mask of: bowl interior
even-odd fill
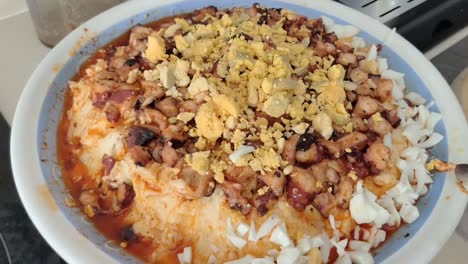
[[[42,104],[38,129],[36,150],[41,158],[41,166],[42,174],[59,208],[72,225],[90,240],[99,248],[114,258],[119,263],[132,263],[139,262],[136,258],[124,253],[119,247],[109,242],[104,236],[97,232],[94,227],[78,209],[69,208],[64,202],[67,191],[63,183],[61,172],[57,163],[56,140],[57,127],[62,113],[64,95],[67,88],[67,83],[76,73],[82,63],[99,49],[137,24],[145,24],[164,17],[187,12],[209,5],[213,5],[219,8],[227,8],[235,6],[249,6],[256,1],[243,0],[233,1],[223,1],[206,0],[202,1],[185,1],[148,10],[127,18],[101,32],[76,52],[63,66],[51,83],[46,97]],[[420,212],[420,217],[413,223],[409,225],[404,225],[387,241],[375,253],[375,262],[380,263],[404,246],[423,225],[429,217],[439,198],[445,183],[446,173],[439,173],[434,176],[434,182],[431,186],[428,194],[420,198],[417,206]],[[397,51],[385,46],[380,54],[388,59],[389,67],[394,70],[405,73],[405,81],[408,89],[418,92],[428,101],[434,100],[430,92],[423,82],[420,76],[399,56]],[[346,24],[346,14],[326,14],[314,9],[288,3],[268,0],[262,1],[262,5],[276,8],[280,7],[289,9],[308,17],[320,17],[324,15],[334,19],[337,23]],[[445,139],[432,150],[432,154],[443,160],[447,160],[448,154],[448,149],[446,129],[443,122],[439,122],[434,131],[443,135]],[[367,42],[376,43],[383,42],[368,33],[362,28],[359,36],[363,37]],[[430,111],[439,112],[438,106],[434,104]],[[42,148],[45,144],[48,148]]]

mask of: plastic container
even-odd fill
[[[26,0],[27,4],[39,39],[43,44],[50,47],[54,46],[64,37],[75,28],[84,22],[98,14],[112,7],[126,1],[124,0]]]

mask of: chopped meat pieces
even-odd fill
[[[282,158],[287,161],[291,165],[295,165],[296,160],[295,159],[297,146],[299,141],[300,136],[297,134],[294,135],[286,141],[282,154]]]
[[[253,202],[254,207],[257,209],[258,216],[262,216],[266,214],[274,201],[278,198],[276,194],[271,190],[270,190],[264,194],[256,196]]]
[[[112,156],[105,154],[104,154],[102,158],[102,164],[104,168],[104,175],[108,175],[114,166],[116,161],[115,160]]]
[[[263,175],[259,175],[259,178],[268,186],[269,186],[276,196],[280,196],[283,194],[283,190],[286,182],[286,178],[284,174],[280,171],[275,171],[273,172],[269,172]]]
[[[167,144],[163,147],[163,148],[160,155],[163,162],[169,166],[172,167],[174,166],[179,158],[177,151]]]
[[[315,208],[325,217],[329,217],[330,210],[336,207],[336,201],[334,196],[328,192],[324,192],[319,194],[314,198],[312,203]]]
[[[376,142],[372,144],[371,144],[367,150],[365,154],[365,159],[373,163],[377,169],[382,170],[387,166],[387,161],[389,160],[391,152],[389,148],[382,143]]]
[[[172,98],[168,97],[157,103],[157,105],[156,106],[158,110],[162,112],[166,117],[173,117],[177,116],[179,112],[178,107],[176,101]]]
[[[241,195],[243,188],[241,184],[227,181],[226,181],[222,184],[222,188],[226,196],[229,206],[234,209],[239,210],[242,214],[247,215],[250,211],[252,207],[252,206],[248,201],[248,200]]]
[[[379,107],[379,106],[378,102],[374,99],[368,96],[358,96],[356,105],[355,106],[353,110],[353,114],[354,114],[361,117],[368,117],[372,115],[378,111]]]
[[[144,146],[150,142],[152,140],[156,138],[156,134],[151,130],[145,127],[139,126],[134,126],[132,127],[131,127],[128,135],[125,139],[125,141],[128,147],[132,147],[136,145],[140,146]]]
[[[297,151],[295,157],[296,161],[300,163],[309,163],[307,164],[313,163],[317,163],[321,161],[326,157],[325,154],[325,150],[323,146],[319,144],[313,144],[308,149],[304,151],[300,150]]]
[[[150,161],[151,160],[151,156],[149,152],[144,148],[140,146],[135,146],[131,148],[130,147],[129,152],[136,165],[145,167]]]

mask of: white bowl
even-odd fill
[[[66,192],[56,158],[56,130],[63,104],[63,97],[67,82],[77,72],[78,66],[99,48],[137,24],[144,24],[162,17],[186,12],[209,5],[214,5],[219,7],[250,6],[254,1],[243,0],[233,1],[217,1],[211,0],[197,1],[141,0],[128,2],[105,12],[78,28],[57,45],[42,61],[28,81],[17,107],[12,129],[11,144],[11,158],[16,185],[23,203],[31,219],[41,234],[56,251],[69,263],[134,263],[136,259],[125,253],[118,247],[108,243],[106,238],[99,234],[78,209],[68,208],[64,203]],[[389,263],[406,263],[410,258],[412,263],[427,263],[438,251],[450,236],[457,224],[466,205],[467,196],[458,191],[454,175],[442,173],[435,176],[429,193],[420,199],[418,205],[421,215],[416,222],[404,226],[376,252],[375,258],[376,262]],[[444,121],[435,129],[446,137],[434,150],[434,155],[455,162],[468,162],[468,146],[464,136],[468,135],[468,129],[461,109],[450,88],[435,67],[415,48],[399,35],[394,35],[391,41],[385,44],[383,54],[388,58],[390,67],[406,74],[405,80],[409,88],[420,93],[427,99],[433,98],[436,104],[432,110],[440,110]],[[270,7],[283,7],[311,17],[326,15],[341,23],[354,25],[362,30],[360,36],[369,41],[382,43],[391,30],[373,19],[335,2],[322,0],[306,1],[293,0],[289,1],[262,1],[263,5]],[[64,65],[58,72],[54,70],[57,64]]]

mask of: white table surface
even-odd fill
[[[44,56],[48,53],[49,49],[42,45],[36,37],[31,20],[28,13],[24,12],[16,15],[10,16],[0,21],[0,36],[2,36],[2,41],[0,41],[0,56],[1,60],[0,73],[0,111],[11,125],[12,122],[16,104],[23,88],[33,70]],[[431,263],[436,264],[468,263],[468,241],[464,240],[460,235],[454,233],[450,239],[434,259]]]

